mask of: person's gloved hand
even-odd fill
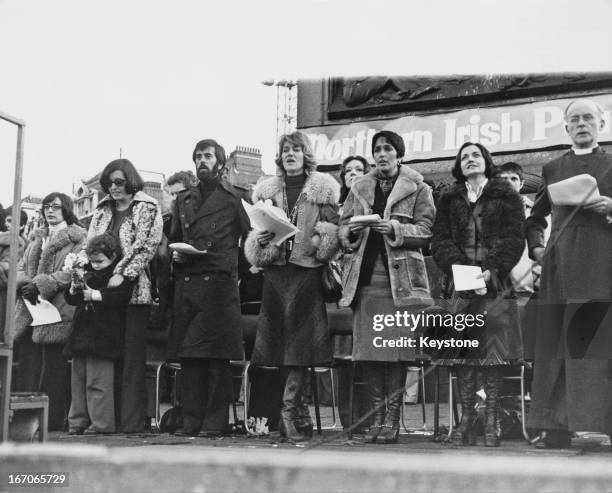
[[[21,287],[21,295],[32,304],[36,304],[38,301],[38,297],[40,293],[38,288],[35,283],[30,282]]]

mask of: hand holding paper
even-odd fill
[[[289,219],[283,210],[268,203],[260,201],[253,206],[242,200],[243,206],[249,218],[254,229],[261,232],[273,233],[272,243],[279,246],[286,240],[296,234],[299,230]]]

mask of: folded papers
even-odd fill
[[[180,242],[175,242],[177,243],[172,243],[167,246],[171,249],[183,255],[203,255],[207,254],[207,250],[199,250],[189,244]]]
[[[462,291],[473,290],[486,288],[486,284],[482,276],[483,273],[481,267],[476,266],[453,264],[452,269],[455,291]]]
[[[548,186],[548,191],[552,204],[559,206],[571,206],[584,205],[597,200],[600,196],[596,180],[591,174],[580,174],[552,184]]]
[[[251,225],[255,230],[262,231],[267,231],[275,234],[271,242],[279,247],[284,241],[296,234],[299,230],[289,219],[285,213],[281,208],[274,206],[269,202],[258,201],[256,204],[252,205],[242,200],[243,206],[251,221]]]

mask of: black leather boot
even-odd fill
[[[307,440],[306,436],[296,428],[296,422],[298,415],[298,407],[301,402],[303,388],[306,378],[306,368],[296,367],[289,367],[287,370],[287,378],[285,383],[279,428],[282,436],[294,442],[299,442]]]
[[[486,395],[485,406],[485,420],[484,443],[485,447],[499,447],[500,441],[499,422],[498,411],[501,392],[501,385],[502,381],[500,373],[497,368],[487,368],[485,371],[485,391]]]
[[[374,411],[372,418],[372,423],[369,429],[364,436],[365,443],[376,443],[378,437],[385,419],[385,405],[384,384],[385,380],[384,365],[379,363],[369,363],[363,363],[363,375],[367,386],[370,403],[370,410]]]
[[[462,446],[468,445],[472,446],[476,444],[476,435],[475,430],[476,412],[475,408],[476,400],[476,368],[468,366],[462,366],[457,371],[457,377],[462,406],[462,414],[460,423],[453,431],[451,436],[452,444]]]
[[[405,367],[400,363],[386,363],[386,380],[385,387],[387,390],[387,411],[384,424],[378,437],[376,443],[397,443],[399,436],[399,425],[402,401],[405,384]]]

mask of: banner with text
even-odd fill
[[[362,155],[372,162],[371,143],[373,135],[380,130],[390,130],[402,135],[406,146],[405,160],[452,158],[465,141],[480,142],[492,152],[512,152],[522,150],[532,150],[570,143],[564,124],[563,115],[566,106],[574,98],[566,98],[511,106],[476,108],[434,115],[409,116],[393,119],[366,121],[340,125],[313,127],[301,130],[310,137],[317,162],[323,165],[339,164],[350,155]],[[605,127],[600,133],[600,142],[612,141],[610,118],[612,107],[612,94],[588,96],[604,108]]]

